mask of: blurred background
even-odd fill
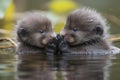
[[[56,33],[59,33],[60,31],[64,26],[66,19],[67,15],[72,11],[78,8],[85,7],[89,7],[95,9],[103,15],[107,20],[109,25],[111,26],[110,31],[111,35],[112,35],[115,37],[119,37],[120,35],[120,0],[0,0],[0,37],[5,38],[14,38],[14,27],[16,20],[20,18],[24,13],[32,11],[44,12],[47,17],[51,20],[53,24],[53,28]],[[12,53],[14,52],[10,51],[7,54],[5,50],[0,50],[0,53],[3,54],[5,54],[1,56],[0,54],[0,80],[14,80],[14,69],[13,69],[15,61]],[[110,73],[111,73],[110,80],[120,80],[120,75],[119,77],[120,71],[120,66],[119,61],[120,55],[117,55],[118,59],[113,60],[113,61],[115,64],[116,65],[112,66],[112,69]],[[119,47],[120,47],[120,43],[117,42],[113,43]],[[6,54],[6,57],[5,55]]]
[[[118,35],[120,33],[119,28],[120,30],[120,13],[119,15],[120,10],[119,3],[120,1],[118,0],[0,0],[0,36],[5,36],[10,37],[15,33],[12,33],[12,32],[14,28],[15,21],[20,17],[26,12],[35,11],[42,11],[49,17],[53,24],[53,28],[55,32],[59,32],[63,27],[67,16],[69,13],[70,12],[75,9],[80,8],[86,6],[84,7],[89,7],[95,9],[99,12],[107,19],[109,24],[111,27],[110,31],[112,35],[113,34]]]

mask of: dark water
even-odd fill
[[[56,77],[56,80],[63,80],[67,78],[67,79],[72,80],[103,80],[109,78],[108,80],[119,80],[120,78],[119,76],[120,72],[120,54],[119,54],[112,56],[112,58],[108,55],[107,54],[101,55],[91,55],[86,57],[86,55],[71,55],[57,61],[51,64],[51,61],[43,60],[40,59],[39,56],[30,56],[18,59],[19,58],[15,56],[15,52],[14,49],[10,48],[12,49],[1,49],[0,52],[0,80],[54,80]]]

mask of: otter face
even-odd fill
[[[24,17],[23,19],[19,20],[16,26],[17,30],[17,37],[19,42],[21,42],[26,43],[30,45],[39,47],[43,47],[53,38],[53,34],[51,22],[44,16],[43,16],[40,14],[32,13],[34,14],[30,14]]]
[[[106,34],[105,33],[106,23],[104,19],[100,16],[101,15],[92,10],[86,9],[79,9],[81,10],[76,10],[74,11],[68,16],[65,27],[64,28],[61,32],[61,35],[63,35],[66,41],[71,45],[76,45],[85,41],[87,41],[91,39],[97,38],[101,38],[105,37]]]

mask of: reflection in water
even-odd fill
[[[102,55],[98,54],[87,53],[87,55],[73,53],[73,54],[66,55],[64,59],[61,58],[55,62],[51,65],[49,61],[41,59],[38,55],[36,56],[24,56],[24,58],[19,58],[18,61],[16,68],[17,73],[16,76],[16,80],[56,80],[56,76],[57,72],[61,72],[62,78],[64,80],[106,80],[108,76],[108,71],[109,67],[111,64],[110,60],[110,56],[107,54],[103,53]],[[100,53],[99,51],[98,53]]]
[[[108,71],[113,71],[112,72],[110,76],[112,78],[107,80],[119,80],[120,68],[119,70],[120,64],[119,66],[120,58],[119,60],[120,54],[117,55],[117,59],[113,58],[112,57],[113,64],[111,68],[111,56],[109,60],[109,55],[105,54],[105,55],[76,55],[78,54],[74,55],[72,54],[68,56],[67,55],[65,60],[61,59],[60,60],[55,62],[54,65],[50,65],[49,62],[42,59],[38,56],[24,56],[24,58],[20,59],[16,58],[19,59],[16,61],[14,57],[14,51],[8,51],[8,52],[5,50],[0,50],[0,80],[55,80],[55,78],[57,78],[56,80],[63,80],[68,78],[70,80],[103,80],[103,78],[106,80],[106,78],[108,75]],[[115,52],[117,51],[117,54],[120,50],[115,50]],[[103,76],[105,75],[106,77]],[[89,56],[89,58],[87,57]],[[110,70],[109,69],[110,66]],[[16,66],[13,66],[14,65]]]
[[[14,80],[14,65],[13,67],[15,59],[14,58],[14,51],[15,53],[14,49],[8,48],[7,50],[5,49],[0,49],[0,80]]]
[[[50,67],[53,65],[47,65],[49,64],[47,60],[43,59],[40,57],[42,55],[27,55],[23,56],[19,58],[19,57],[18,55],[19,60],[18,58],[18,62],[16,68],[17,73],[16,76],[16,80],[55,80],[56,71],[53,70],[54,67]]]
[[[109,57],[109,55],[97,55],[99,56],[95,55],[97,56],[92,55],[90,60],[90,55],[88,59],[87,57],[89,56],[83,56],[78,55],[76,56],[72,56],[71,59],[67,60],[68,61],[64,61],[63,60],[62,65],[65,65],[63,64],[64,62],[66,66],[67,63],[66,70],[64,66],[63,69],[64,67],[64,71],[61,71],[65,74],[64,77],[65,78],[68,80],[105,80],[103,79],[107,77],[106,74],[108,70],[108,60],[110,60]],[[96,56],[96,60],[95,58]],[[81,58],[82,56],[82,59]],[[84,60],[83,58],[84,57]]]

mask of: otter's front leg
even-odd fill
[[[57,37],[59,45],[59,49],[62,54],[63,55],[67,55],[71,52],[67,43],[63,37],[61,35],[57,35]]]
[[[71,52],[69,48],[67,43],[62,36],[58,35],[57,34],[58,43],[59,43],[58,47],[60,52],[62,56],[60,62],[59,61],[60,69],[61,70],[66,70],[68,65],[68,61],[69,55]]]
[[[45,49],[46,57],[47,55],[48,64],[53,67],[54,65],[55,67],[55,55],[57,52],[57,39],[55,38],[53,38],[47,45]]]

